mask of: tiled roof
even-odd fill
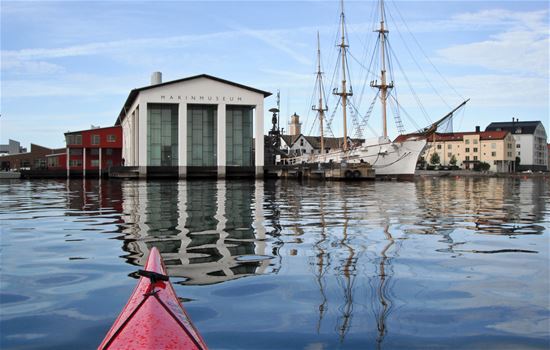
[[[464,136],[471,135],[479,135],[480,140],[504,139],[509,132],[507,131],[484,131],[480,132],[467,132],[445,133],[437,133],[433,135],[428,137],[428,141],[434,141],[434,135],[435,137],[435,141],[443,142],[444,141],[462,141],[464,138]]]
[[[516,121],[514,122],[494,122],[488,125],[485,130],[488,131],[504,130],[516,134],[534,134],[535,130],[541,123],[540,121],[526,121],[522,122]]]

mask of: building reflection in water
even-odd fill
[[[484,234],[509,235],[542,234],[545,230],[544,226],[538,225],[533,223],[542,221],[545,209],[545,201],[542,195],[547,189],[547,181],[527,181],[516,178],[465,178],[458,181],[451,179],[443,181],[439,179],[422,179],[415,182],[417,189],[417,200],[420,208],[423,212],[415,223],[415,227],[408,232],[412,233],[433,234],[444,234],[460,228],[474,231]]]
[[[67,193],[67,207],[71,210],[65,213],[69,216],[72,215],[72,211],[75,211],[74,215],[80,216],[83,215],[94,216],[107,213],[111,211],[118,214],[122,212],[122,189],[120,181],[106,181],[99,179],[86,179],[79,181],[64,181]],[[121,217],[117,217],[117,220],[122,223]]]
[[[181,182],[158,181],[145,183],[139,182],[125,183],[123,187],[125,229],[124,250],[128,252],[127,258],[130,263],[137,265],[143,265],[151,247],[156,246],[162,254],[170,276],[185,278],[182,284],[213,284],[241,277],[260,274],[272,273],[276,266],[266,239],[266,229],[263,224],[263,215],[264,191],[262,182],[218,181],[198,182]]]
[[[514,179],[467,179],[421,179],[407,183],[380,182],[364,184],[327,183],[303,184],[292,181],[286,182],[165,181],[125,182],[88,180],[67,182],[70,211],[112,211],[121,213],[119,221],[128,263],[143,266],[150,247],[157,246],[164,257],[170,276],[182,278],[182,284],[213,284],[251,275],[279,273],[285,263],[285,268],[281,274],[300,275],[303,270],[300,257],[306,257],[306,274],[313,274],[314,284],[307,287],[320,292],[310,300],[315,322],[310,326],[319,334],[330,332],[343,344],[349,333],[367,332],[371,348],[383,348],[396,324],[395,310],[412,300],[398,300],[399,291],[394,290],[397,281],[407,283],[402,270],[415,268],[400,260],[400,252],[406,261],[415,261],[410,253],[420,249],[432,258],[446,254],[453,257],[474,253],[498,253],[503,252],[536,253],[516,245],[516,240],[499,241],[501,246],[475,240],[487,235],[503,235],[542,234],[546,228],[537,224],[545,221],[548,183],[543,181],[525,181]],[[437,240],[418,240],[424,235],[437,235]]]

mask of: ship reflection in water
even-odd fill
[[[158,246],[174,283],[186,286],[177,292],[193,300],[187,306],[211,347],[257,349],[268,343],[273,348],[300,348],[321,349],[344,348],[400,348],[448,347],[467,348],[529,345],[535,348],[548,344],[548,255],[549,185],[546,180],[448,178],[444,179],[418,179],[412,182],[330,183],[283,181],[222,181],[68,182],[68,207],[93,216],[107,206],[120,214],[115,219],[125,258],[131,265],[143,265],[151,247]]]

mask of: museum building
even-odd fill
[[[130,92],[115,124],[122,127],[123,136],[122,157],[126,167],[136,167],[140,176],[176,173],[181,178],[192,176],[215,175],[220,178],[235,175],[250,175],[263,176],[264,156],[264,119],[263,115],[264,101],[271,93],[205,74],[198,75],[162,83],[161,72],[154,72],[151,78],[151,85],[134,89]]]

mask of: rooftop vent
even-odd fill
[[[157,85],[162,83],[162,73],[157,71],[158,72],[153,72],[151,76],[151,85]]]

